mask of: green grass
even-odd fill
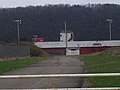
[[[1,74],[14,69],[24,67],[31,64],[38,62],[38,61],[48,59],[45,57],[30,57],[28,58],[18,59],[12,60],[0,61],[0,74]]]
[[[120,56],[116,56],[104,55],[97,55],[95,56],[81,56],[81,59],[85,62],[86,66],[87,73],[114,73],[112,72],[116,73],[120,73]],[[87,79],[92,83],[92,87],[120,87],[120,77],[92,77]]]

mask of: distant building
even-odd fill
[[[47,52],[54,55],[74,55],[87,54],[103,51],[105,51],[107,48],[120,46],[120,40],[103,41],[74,41],[74,34],[71,32],[67,32],[67,48],[66,46],[66,42],[65,33],[63,32],[61,33],[60,34],[60,41],[54,42],[38,42],[34,43],[35,45]]]
[[[43,42],[44,40],[44,38],[41,38],[37,35],[33,35],[32,40],[33,43],[38,42]]]
[[[45,40],[42,38],[32,38],[32,42],[43,42]]]

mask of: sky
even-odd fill
[[[2,8],[17,7],[21,6],[22,7],[33,5],[34,6],[39,5],[54,4],[68,4],[72,5],[77,4],[84,5],[89,3],[94,4],[99,4],[97,3],[103,4],[107,3],[114,4],[120,4],[120,0],[0,0],[0,7]]]

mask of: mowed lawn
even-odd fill
[[[0,74],[1,74],[8,71],[19,68],[24,67],[26,67],[28,65],[39,62],[39,61],[47,59],[46,57],[30,57],[21,59],[16,59],[10,60],[0,61]]]
[[[81,56],[81,59],[85,62],[86,66],[87,73],[120,73],[120,56],[116,56],[104,55],[97,55],[93,56]],[[91,78],[86,78],[92,83],[92,87],[120,87],[120,77],[89,77]]]

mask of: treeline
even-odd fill
[[[112,27],[112,38],[113,40],[117,40],[120,39],[120,5],[110,4],[103,4],[105,5],[99,4],[91,4],[80,6],[82,5],[72,5],[74,6],[59,4],[61,5],[56,5],[36,6],[21,7],[13,8],[1,8],[0,11],[0,41],[10,42],[14,42],[17,41],[17,36],[16,23],[13,21],[16,19],[20,19],[22,22],[20,26],[20,36],[22,40],[26,40],[31,41],[32,39],[32,35],[36,34],[40,36],[38,37],[42,37],[47,41],[58,41],[60,36],[59,34],[63,29],[64,31],[64,23],[66,20],[67,24],[67,29],[73,31],[75,35],[75,40],[109,40],[109,31],[107,19],[111,19],[113,20]]]

